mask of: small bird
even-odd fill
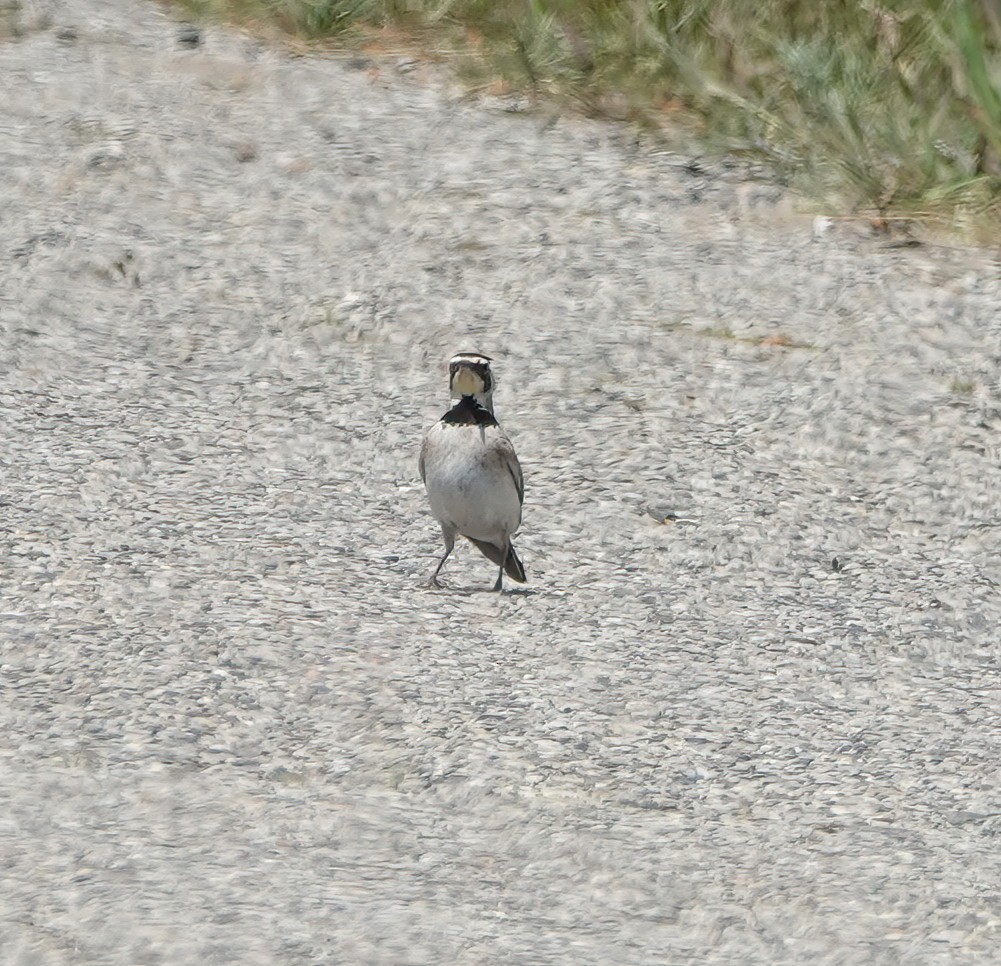
[[[495,384],[489,357],[473,352],[461,352],[450,358],[449,367],[451,399],[458,400],[444,416],[424,434],[418,466],[427,491],[431,510],[441,526],[445,551],[427,583],[439,588],[438,575],[454,547],[456,534],[468,538],[485,556],[500,568],[494,591],[502,591],[504,572],[517,582],[526,582],[525,570],[511,541],[520,526],[524,493],[523,473],[513,446],[494,416],[492,397]]]

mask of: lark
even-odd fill
[[[490,357],[474,352],[461,352],[449,361],[449,384],[453,406],[424,436],[419,462],[420,473],[426,488],[431,510],[441,527],[445,550],[427,584],[439,588],[438,575],[454,547],[457,534],[467,538],[500,569],[493,590],[502,591],[504,574],[519,582],[526,582],[526,573],[511,540],[520,527],[524,494],[523,474],[513,444],[496,419],[493,408],[494,379]]]

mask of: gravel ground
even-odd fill
[[[895,247],[841,223],[820,232],[773,186],[638,143],[625,127],[511,112],[511,103],[473,103],[412,64],[284,54],[231,30],[209,28],[193,48],[159,7],[129,0],[40,0],[17,13],[0,50],[0,401],[4,430],[0,555],[0,959],[4,964],[429,963],[494,964],[996,964],[1001,940],[1001,593],[1001,275],[987,252]],[[440,541],[415,470],[420,431],[446,407],[444,361],[458,348],[491,353],[501,381],[496,407],[526,466],[525,590],[492,595],[493,567],[467,545],[445,567],[446,591],[424,589]]]

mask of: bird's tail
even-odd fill
[[[514,580],[523,583],[528,582],[525,569],[512,544],[508,548],[507,556],[503,558],[504,571]],[[503,551],[495,545],[486,541],[469,538],[485,556],[495,564],[500,566],[502,562]]]
[[[510,544],[504,564],[505,571],[512,579],[518,582],[525,583],[527,579],[526,573],[523,565],[514,548],[513,544]]]

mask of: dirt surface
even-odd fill
[[[331,56],[294,57],[223,27],[185,33],[159,7],[127,0],[42,1],[7,13],[0,49],[0,470],[0,960],[5,964],[405,963],[410,964],[996,964],[1001,943],[1001,538],[1001,282],[988,253],[891,246],[850,226],[813,224],[773,186],[638,143],[627,128],[509,111],[401,73],[414,65]],[[444,360],[472,348],[496,357],[497,411],[525,466],[524,591],[492,595],[493,567],[467,545],[446,565],[444,592],[422,587],[441,543],[415,470],[421,430],[447,407]]]

